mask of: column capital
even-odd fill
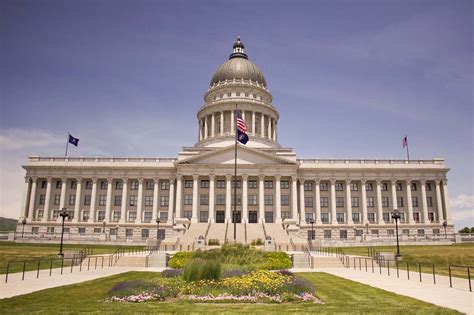
[[[346,178],[345,181],[346,185],[350,185],[352,181],[352,179],[350,178]]]
[[[300,178],[299,180],[301,185],[305,185],[304,184],[306,180],[305,178]]]
[[[225,175],[226,180],[228,181],[232,180],[232,175]]]
[[[197,181],[199,179],[199,175],[192,175],[193,180]]]
[[[121,179],[123,183],[127,183],[129,178],[128,177],[124,177]]]
[[[246,181],[247,181],[249,176],[247,174],[243,174],[242,176],[241,174],[242,179]]]
[[[53,177],[51,176],[47,176],[46,178],[48,183],[51,183],[53,179]]]
[[[31,178],[30,176],[25,176],[24,178],[24,182],[26,183],[30,183],[29,182]]]
[[[447,184],[448,183],[448,179],[447,178],[443,178],[442,180],[443,184]]]
[[[279,175],[276,175],[274,176],[276,180],[280,181],[281,179],[281,175],[277,174]]]
[[[158,177],[155,177],[153,178],[154,184],[159,184],[159,178]]]
[[[375,180],[375,181],[377,185],[381,185],[382,183],[382,179],[378,178],[376,179]]]
[[[368,182],[367,181],[365,178],[361,178],[363,179],[360,179],[361,184],[364,185]]]
[[[422,178],[419,180],[421,185],[425,185],[426,183],[426,179]]]
[[[138,177],[137,179],[139,183],[139,184],[143,184],[144,178],[142,177]]]
[[[392,185],[396,185],[397,183],[397,179],[390,179],[390,181]]]
[[[266,176],[261,174],[259,175],[258,176],[259,180],[261,181],[265,180],[265,178]]]
[[[107,181],[110,185],[111,183],[112,185],[113,179],[112,177],[108,177],[107,180]]]
[[[75,178],[78,184],[79,183],[81,182],[83,178],[80,176],[79,176]]]
[[[182,180],[183,179],[183,175],[179,174],[177,175],[176,176],[177,181],[178,180]]]
[[[98,179],[98,177],[91,177],[91,179],[93,183],[97,183]]]
[[[332,186],[333,185],[335,184],[337,180],[333,178],[329,180]]]
[[[36,183],[38,181],[38,177],[37,176],[34,176],[30,177],[32,181],[32,182]]]
[[[209,180],[213,181],[214,180],[216,176],[214,174],[210,174],[209,176]]]
[[[315,185],[319,186],[321,182],[321,180],[319,179],[315,179]]]
[[[63,182],[67,182],[68,177],[63,176],[62,178],[61,176],[61,181]]]
[[[298,180],[298,177],[296,175],[292,175],[291,178],[292,181],[294,182]]]

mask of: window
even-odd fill
[[[129,220],[130,222],[134,222],[136,220],[137,214],[135,211],[130,211],[129,214]]]
[[[328,197],[321,197],[320,200],[320,206],[323,208],[327,208],[329,206],[329,202]]]
[[[93,231],[94,234],[98,234],[102,232],[102,229],[100,228],[94,228]]]
[[[209,205],[209,195],[205,194],[201,194],[200,197],[200,205]]]
[[[328,191],[328,184],[327,182],[324,182],[320,183],[320,191]]]
[[[405,213],[403,212],[398,213],[400,214],[400,222],[405,222]]]
[[[418,212],[414,212],[413,214],[413,218],[415,222],[420,222],[420,213]]]
[[[359,198],[357,197],[351,197],[352,208],[353,207],[358,208],[359,206]]]
[[[273,205],[273,195],[265,195],[264,197],[265,205],[271,205],[269,206]]]
[[[145,206],[152,206],[153,204],[153,196],[145,196]]]
[[[331,239],[332,235],[331,237],[331,230],[324,230],[324,239]]]
[[[384,222],[390,222],[390,213],[383,213],[383,218]]]
[[[115,189],[118,190],[124,189],[123,188],[123,182],[121,181],[116,181],[115,185]]]
[[[388,184],[386,183],[382,183],[381,186],[381,191],[388,191]]]
[[[440,229],[433,229],[432,233],[433,233],[434,236],[439,236],[440,234]]]
[[[217,180],[217,188],[225,188],[226,182],[225,184],[225,180]],[[250,182],[253,182],[251,181],[249,181],[249,184],[250,186]],[[256,184],[255,187],[253,188],[256,188]],[[255,181],[254,181],[255,183],[257,182]]]
[[[83,211],[82,218],[83,221],[85,221],[89,220],[90,212],[88,211]]]
[[[411,186],[411,191],[417,191],[417,187],[416,183],[412,183]]]
[[[432,197],[427,197],[427,206],[429,207],[433,207],[433,202]]]
[[[397,205],[399,208],[403,208],[404,206],[403,197],[397,197]]]
[[[88,189],[92,189],[92,181],[86,181],[85,184],[85,188]]]
[[[100,184],[100,188],[103,189],[107,189],[107,185],[108,185],[107,181],[101,181]]]
[[[371,230],[371,234],[373,235],[377,235],[378,236],[379,235],[379,231],[377,230]]]
[[[164,207],[165,206],[169,206],[169,196],[160,196],[160,206]]]
[[[290,214],[290,212],[288,211],[282,211],[282,219],[287,219],[291,217]]]
[[[343,208],[344,206],[344,198],[342,197],[336,197],[336,207],[339,208]]]
[[[193,188],[193,180],[185,180],[184,184],[184,188]]]
[[[280,184],[280,188],[283,189],[288,189],[289,187],[289,181],[285,180],[283,181],[281,181]]]
[[[414,207],[418,207],[418,198],[416,197],[412,197],[412,206]]]
[[[257,187],[257,181],[255,180],[249,180],[248,185],[249,188],[252,189],[256,189]]]
[[[336,219],[338,223],[343,223],[345,222],[345,218],[344,213],[336,213]]]
[[[47,227],[47,232],[45,233],[50,234],[54,234],[55,232],[55,228],[53,227]]]
[[[352,183],[350,184],[351,190],[352,191],[358,191],[358,184],[356,183]]]
[[[418,237],[419,236],[423,236],[421,237],[425,236],[425,230],[423,229],[418,229],[417,232]]]
[[[84,235],[86,231],[86,229],[82,227],[83,228],[78,228],[78,232],[80,235]]]
[[[338,191],[343,191],[343,183],[337,182],[335,184],[335,190]]]
[[[210,184],[209,180],[201,180],[201,188],[207,189],[208,187],[209,189],[209,182]]]
[[[161,221],[163,222],[168,220],[168,212],[163,212],[165,211],[161,212],[160,211],[159,216]]]
[[[321,213],[321,219],[322,223],[329,223],[329,213]]]
[[[38,210],[37,214],[37,218],[40,219],[42,219],[44,215],[44,210]]]
[[[170,188],[170,184],[169,180],[164,180],[162,181],[161,182],[161,190],[169,190]]]
[[[152,212],[148,211],[146,212],[144,212],[144,221],[147,222],[151,222],[152,218]]]
[[[240,195],[236,195],[236,200],[234,199],[234,195],[233,193],[231,197],[232,199],[232,203],[230,204],[235,205],[233,204],[241,205],[241,197]]]
[[[209,212],[207,211],[200,211],[199,216],[200,214],[199,221],[203,223],[209,222],[208,221],[208,216]]]
[[[217,195],[216,198],[216,205],[225,205],[225,195]]]
[[[402,229],[402,234],[405,235],[409,236],[410,235],[409,230],[410,229]]]
[[[392,236],[393,236],[395,231],[392,229],[388,229],[387,231],[387,235]]]
[[[265,180],[264,183],[264,188],[267,189],[273,189],[273,181],[271,180]]]
[[[191,219],[192,215],[192,211],[183,211],[184,218],[186,218]]]
[[[249,195],[248,198],[248,205],[257,205],[257,195]]]
[[[289,204],[289,195],[281,195],[281,205],[284,206],[288,206]]]
[[[354,223],[360,223],[360,213],[352,213],[352,219]]]
[[[145,184],[145,189],[148,190],[154,190],[154,181],[146,181]]]
[[[57,194],[55,195],[54,196],[54,205],[59,205],[60,203],[60,196],[61,195]]]
[[[382,207],[389,207],[389,197],[382,197]]]
[[[367,197],[367,207],[374,207],[374,198],[372,197]]]
[[[57,181],[56,182],[56,189],[61,189],[61,181],[59,180]]]
[[[396,183],[396,191],[403,191],[402,183]]]
[[[118,222],[120,219],[120,215],[121,215],[120,211],[113,211],[113,220],[111,221],[116,222]]]
[[[241,182],[240,180],[236,180],[232,182],[232,188],[236,188],[240,189],[241,187]]]
[[[122,196],[118,195],[114,197],[114,205],[117,206],[121,206],[122,200]]]
[[[367,218],[370,223],[374,223],[375,221],[375,213],[371,212],[367,214]]]
[[[373,183],[366,183],[366,191],[373,191]]]
[[[126,238],[132,238],[133,236],[133,229],[126,229]]]
[[[313,208],[313,198],[311,197],[306,197],[304,198],[305,204],[305,208]]]
[[[138,190],[139,186],[139,182],[135,180],[133,181],[131,181],[131,190]]]
[[[435,220],[435,216],[434,212],[428,212],[428,219],[430,222],[434,222]]]
[[[426,187],[425,185],[426,189],[426,191],[432,191],[432,188],[431,183],[426,183]]]
[[[91,203],[91,195],[84,195],[84,205],[90,205]]]
[[[347,239],[347,230],[340,230],[340,239]]]
[[[106,204],[106,195],[100,195],[99,198],[99,205],[101,206],[105,206]]]
[[[130,196],[129,201],[129,206],[137,206],[138,200],[138,196]]]
[[[70,233],[70,228],[65,227],[64,230],[63,228],[64,233]]]
[[[45,194],[40,194],[39,204],[42,205],[46,204],[45,203]]]
[[[307,180],[304,184],[304,191],[312,191],[313,189],[313,183],[311,182],[307,182]]]
[[[69,205],[75,205],[75,197],[77,196],[73,195],[69,195]]]
[[[191,194],[185,194],[184,197],[184,205],[192,205],[193,197],[193,195]]]
[[[305,215],[305,221],[306,223],[310,223],[310,222],[313,218],[313,216],[314,214],[310,212],[306,212]]]
[[[44,188],[42,189],[46,188],[47,184],[47,181],[43,180],[42,182],[41,180],[41,188]]]
[[[72,182],[71,180],[70,187],[72,189],[76,189],[77,187],[77,181],[73,180]]]
[[[103,221],[105,218],[105,213],[106,215],[105,211],[98,211],[98,221]]]

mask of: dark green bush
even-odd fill
[[[251,245],[254,246],[259,246],[263,245],[263,243],[262,239],[258,238],[256,240],[252,240]]]
[[[220,279],[221,273],[221,265],[219,261],[212,260],[199,258],[194,258],[186,264],[184,269],[183,276],[184,280],[189,282],[193,281],[204,280],[204,279],[209,280],[216,280]]]
[[[220,245],[220,243],[218,239],[209,239],[208,244],[210,246]]]

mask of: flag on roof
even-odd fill
[[[73,136],[69,134],[69,137],[68,142],[77,147],[79,142],[79,139],[74,137]]]
[[[248,142],[249,138],[247,134],[247,126],[245,122],[242,118],[241,112],[240,111],[236,111],[236,119],[237,127],[236,125],[237,133],[237,140],[243,144],[245,144]]]
[[[403,147],[404,148],[408,146],[407,136],[406,135],[403,139],[402,143]]]

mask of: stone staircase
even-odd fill
[[[260,239],[263,241],[265,240],[265,236],[262,224],[256,223],[248,223],[250,224],[246,224],[247,236],[247,243],[249,244],[254,240]]]
[[[180,242],[183,246],[192,245],[193,245],[195,241],[198,237],[202,235],[204,238],[208,225],[208,223],[192,223],[191,225],[180,238]]]
[[[118,260],[114,265],[114,267],[147,267],[146,265],[146,261],[147,255],[143,254],[145,255],[127,255],[121,256]]]
[[[304,253],[294,253],[293,256],[293,268],[311,268],[310,259],[310,255],[309,257],[308,253],[302,252]]]
[[[209,228],[206,240],[207,241],[210,239],[218,239],[221,245],[224,244],[225,240],[225,232],[226,224],[218,223],[212,223],[210,227]]]
[[[245,224],[239,223],[241,224],[236,224],[236,243],[240,243],[245,244],[246,240],[245,229]],[[228,228],[227,236],[228,240],[228,242],[234,242],[234,224],[229,223]]]

